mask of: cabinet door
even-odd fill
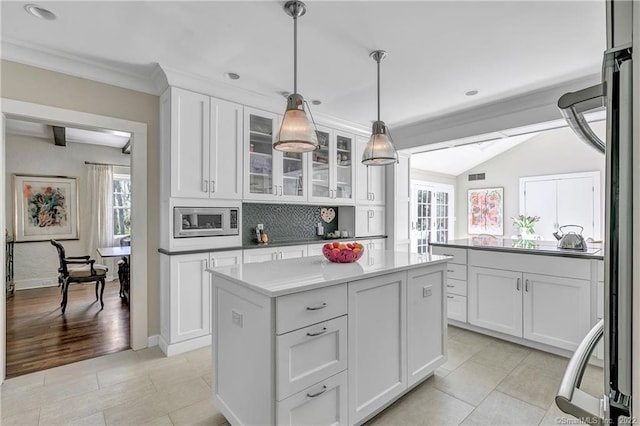
[[[280,163],[277,170],[281,170],[280,178],[275,183],[280,186],[278,187],[279,200],[284,201],[306,201],[307,188],[306,185],[306,174],[307,167],[305,159],[302,153],[296,153],[282,152],[276,157]]]
[[[277,403],[277,412],[276,425],[302,426],[311,425],[315,426],[348,425],[347,412],[347,372],[342,372],[318,383],[284,400]]]
[[[408,386],[411,386],[432,374],[436,369],[445,362],[446,346],[446,324],[443,288],[445,272],[442,268],[431,267],[412,270],[408,271],[407,294],[407,352]]]
[[[325,243],[320,243],[322,244],[309,244],[307,247],[307,256],[321,256],[323,255],[322,250]]]
[[[182,341],[210,334],[210,274],[205,271],[209,258],[209,253],[199,253],[186,255],[171,256],[171,277],[170,296],[171,324],[170,329],[171,343]]]
[[[579,344],[590,329],[591,303],[591,281],[576,279],[534,274],[524,274],[524,323],[524,338],[572,351],[576,350]]]
[[[210,97],[210,160],[209,177],[210,181],[208,187],[211,198],[228,199],[242,199],[242,155],[243,109],[241,105]]]
[[[371,193],[371,203],[378,205],[385,205],[385,186],[386,166],[370,166],[369,169],[369,190]]]
[[[210,150],[209,142],[210,136],[210,103],[208,96],[176,88],[171,88],[171,196],[176,197],[201,198],[209,198],[209,166]]]
[[[333,198],[341,204],[353,204],[355,193],[355,184],[354,154],[355,150],[354,135],[335,130],[334,173],[334,194]]]
[[[322,126],[317,126],[318,141],[320,148],[309,155],[309,168],[310,172],[309,187],[309,199],[312,201],[325,201],[331,199],[333,192],[333,188],[331,184],[330,159],[332,155],[333,135],[333,130]]]
[[[295,246],[287,246],[278,248],[278,259],[284,259],[301,258],[307,256],[307,245],[297,245]]]
[[[249,108],[244,108],[244,168],[245,172],[244,185],[244,198],[258,200],[278,200],[278,188],[276,187],[274,166],[278,163],[274,160],[274,155],[282,154],[273,149],[273,140],[277,131],[278,115]]]
[[[454,294],[447,294],[447,312],[448,318],[462,322],[467,322],[467,297]]]
[[[349,307],[348,323],[349,349],[348,353],[349,361],[349,424],[355,424],[373,412],[386,405],[407,388],[406,339],[406,273],[395,273],[360,281],[356,281],[348,283]]]
[[[364,237],[372,235],[369,230],[369,219],[371,214],[371,210],[366,206],[356,206],[355,211],[355,229],[356,237]]]
[[[373,206],[369,209],[371,213],[369,217],[369,235],[376,236],[385,235],[385,214],[386,208],[378,206]]]
[[[272,248],[258,248],[254,249],[248,249],[243,251],[243,263],[251,263],[268,261],[275,260],[277,256],[277,251]]]
[[[467,300],[468,304],[468,322],[475,325],[522,338],[522,273],[518,272],[476,267],[470,267],[469,275]]]
[[[354,157],[354,165],[356,173],[356,204],[360,205],[363,204],[367,205],[371,203],[371,191],[369,187],[369,171],[371,167],[369,167],[361,163],[362,156],[369,139],[359,135],[355,137],[356,145],[356,149]]]
[[[210,256],[210,266],[213,267],[229,266],[238,265],[243,263],[243,255],[242,250],[234,250],[230,251],[212,252]]]

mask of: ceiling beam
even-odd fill
[[[122,149],[122,153],[125,154],[131,154],[131,139],[129,139],[123,147]]]
[[[54,138],[54,142],[56,146],[66,146],[66,131],[65,127],[56,126],[52,126]]]

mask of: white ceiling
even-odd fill
[[[122,149],[131,138],[131,133],[104,129],[97,129],[91,130],[66,127],[66,142],[83,143]],[[52,126],[47,124],[36,122],[26,121],[14,119],[5,119],[5,130],[7,134],[11,134],[39,138],[49,140],[52,144],[54,140]]]
[[[375,63],[368,56],[373,49],[386,49],[390,54],[382,65],[382,119],[392,126],[471,107],[582,77],[599,73],[605,44],[605,1],[511,1],[307,1],[308,13],[299,19],[299,90],[308,100],[321,99],[322,105],[313,107],[313,111],[368,125],[376,113]],[[107,2],[80,1],[39,3],[59,16],[55,21],[38,20],[24,11],[25,2],[1,1],[3,58],[16,60],[17,56],[6,53],[18,47],[48,55],[99,65],[148,80],[157,64],[228,86],[233,85],[285,104],[279,93],[292,91],[292,21],[282,10],[283,1]],[[240,74],[241,80],[230,81],[223,74],[230,71]],[[71,72],[57,65],[58,70],[79,75],[84,68],[75,66]],[[41,59],[37,62],[22,55],[20,61],[46,66]],[[478,95],[468,98],[464,93],[471,89],[480,90]]]

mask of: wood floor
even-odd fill
[[[17,291],[7,300],[6,309],[7,324],[6,375],[9,378],[124,350],[130,348],[129,317],[129,307],[119,297],[119,282],[115,280],[106,283],[104,295],[104,310],[100,311],[100,303],[95,298],[95,287],[94,283],[82,284],[73,284],[69,287],[67,311],[63,316],[60,308],[61,296],[59,286]]]

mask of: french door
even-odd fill
[[[423,182],[419,183],[415,182],[412,186],[412,196],[411,251],[420,254],[428,252],[429,242],[445,242],[454,238],[454,209],[453,186],[433,184]]]

